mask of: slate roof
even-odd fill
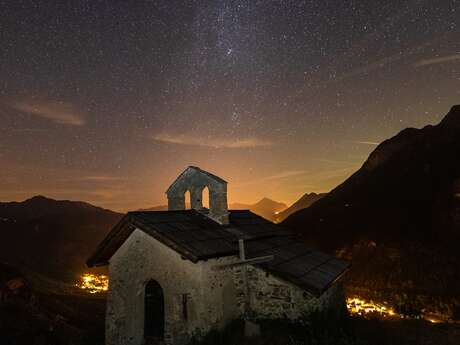
[[[141,230],[176,251],[186,259],[196,262],[213,258],[238,255],[238,239],[245,239],[246,256],[248,259],[267,255],[274,255],[274,260],[255,265],[316,295],[320,295],[346,271],[351,266],[348,262],[309,248],[300,241],[298,237],[282,226],[273,223],[247,210],[229,210],[229,225],[223,226],[214,221],[201,212],[192,209],[179,211],[147,211],[129,212],[114,228],[98,247],[95,253],[87,262],[90,267],[108,264],[110,258],[136,228]]]

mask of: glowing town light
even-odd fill
[[[366,301],[362,299],[354,297],[355,298],[347,298],[347,308],[351,314],[363,316],[368,316],[372,314],[377,314],[383,317],[390,316],[395,316],[396,314],[392,308],[382,304],[376,303],[372,301]]]
[[[107,275],[99,274],[101,275],[86,273],[81,276],[79,282],[75,284],[79,288],[87,291],[92,294],[106,292],[108,289],[109,280]]]

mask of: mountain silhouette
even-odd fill
[[[387,301],[403,314],[418,315],[429,312],[444,320],[460,320],[460,270],[460,253],[458,246],[460,235],[460,106],[455,106],[439,124],[418,129],[409,128],[380,144],[360,169],[344,182],[312,205],[291,215],[282,223],[300,233],[310,245],[351,260],[352,267],[343,280],[347,294],[362,296],[368,299]]]
[[[300,232],[304,231],[307,238],[319,243],[321,247],[334,248],[355,242],[359,238],[371,238],[375,240],[416,240],[424,242],[441,241],[460,235],[460,107],[455,105],[442,121],[436,126],[427,126],[422,129],[408,128],[382,143],[374,150],[361,168],[343,183],[309,207],[293,214],[285,220],[284,224]]]
[[[279,212],[277,215],[277,220],[278,222],[282,221],[292,214],[300,210],[311,206],[312,204],[327,194],[325,193],[320,193],[318,194],[313,192],[311,193],[306,193],[298,200],[289,207],[283,211]]]
[[[286,209],[288,205],[273,200],[266,197],[254,204],[250,204],[234,203],[229,205],[229,209],[248,209],[256,214],[265,218],[271,221],[276,221],[278,213]]]
[[[6,202],[0,203],[0,232],[2,240],[0,242],[0,259],[18,265],[30,268],[42,273],[59,278],[71,279],[74,274],[83,270],[85,261],[97,245],[114,225],[122,218],[121,214],[78,201],[55,200],[41,196],[36,196],[21,202]]]
[[[271,221],[275,221],[277,218],[277,214],[287,208],[286,204],[275,201],[268,198],[264,198],[254,204],[236,203],[229,204],[229,209],[233,209],[238,210],[245,209],[250,210],[255,213]],[[163,211],[168,209],[167,205],[161,205],[148,208],[140,210],[144,211]],[[185,207],[190,208],[189,203]]]

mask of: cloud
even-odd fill
[[[369,141],[352,141],[352,143],[365,145],[378,146],[380,143],[379,142]]]
[[[453,54],[451,55],[433,58],[420,60],[414,64],[414,67],[419,67],[437,64],[439,64],[456,61],[460,60],[460,53],[456,53],[458,54]]]
[[[182,145],[186,145],[207,147],[218,148],[245,148],[264,147],[271,146],[274,144],[272,142],[264,140],[257,138],[237,138],[233,139],[221,138],[213,138],[187,134],[177,135],[166,133],[160,133],[153,136],[154,140],[167,143]]]
[[[292,178],[302,176],[308,173],[308,171],[306,170],[285,170],[287,171],[282,171],[278,173],[257,178],[258,179],[251,180],[247,180],[243,182],[237,183],[235,183],[231,186],[235,189],[240,189],[247,186],[260,184],[266,182],[271,182],[281,180],[288,178]]]
[[[359,67],[348,72],[338,76],[327,83],[334,82],[338,82],[361,75],[365,75],[369,73],[386,67],[391,64],[398,62],[412,55],[417,54],[427,47],[433,44],[438,39],[434,39],[426,42],[422,44],[412,46],[403,51],[400,51],[392,55],[387,56],[363,66]]]
[[[85,176],[82,176],[77,179],[83,181],[102,182],[106,182],[119,181],[124,180],[124,178],[115,176],[103,175],[89,175]]]
[[[313,160],[321,162],[329,163],[334,164],[338,164],[353,165],[357,163],[349,160],[327,159],[328,158],[313,158]]]
[[[50,129],[42,128],[17,128],[13,129],[8,129],[15,132],[48,132],[49,130]]]
[[[400,60],[406,56],[407,54],[402,53],[399,53],[386,57],[368,64],[362,67],[357,68],[334,79],[333,81],[337,82],[340,81],[357,76],[366,74],[378,69],[384,68],[389,64]]]
[[[356,166],[352,166],[339,169],[326,170],[318,172],[308,176],[309,183],[310,182],[316,182],[317,185],[319,185],[323,182],[333,179],[342,178],[344,178],[352,172],[356,171],[359,167],[359,165],[354,165]],[[335,183],[336,186],[340,183]]]
[[[13,104],[12,107],[22,112],[41,117],[47,119],[56,123],[61,124],[75,126],[81,126],[85,124],[85,120],[81,113],[75,108],[72,104],[64,102],[56,102],[50,101],[42,102],[32,102],[21,102]]]
[[[84,175],[83,174],[76,176],[72,177],[68,177],[58,178],[57,181],[62,182],[72,183],[79,182],[85,182],[98,185],[109,184],[111,184],[117,182],[123,182],[127,180],[127,178],[123,177],[114,176],[106,175]]]
[[[293,170],[291,171],[283,171],[277,174],[267,176],[261,179],[262,180],[266,181],[271,180],[275,180],[287,178],[297,176],[303,175],[307,173],[309,171],[303,170]]]
[[[265,186],[268,182],[273,187],[283,186],[283,191],[290,187],[291,189],[294,182],[297,190],[306,188],[317,191],[322,191],[329,190],[340,183],[352,173],[359,168],[360,164],[353,164],[352,166],[335,169],[317,170],[314,172],[306,170],[301,170],[283,171],[279,173],[262,177],[252,180],[232,184],[232,190],[241,190],[250,186]]]

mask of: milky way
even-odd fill
[[[264,196],[291,203],[306,192],[330,190],[359,168],[378,143],[406,127],[418,127],[438,122],[451,106],[460,102],[460,2],[423,0],[403,1],[272,1],[268,0],[234,1],[67,1],[1,1],[0,49],[0,200],[19,200],[38,194],[59,198],[84,200],[119,210],[145,207],[164,202],[164,191],[175,175],[188,165],[197,165],[229,180],[230,201],[252,202]]]

